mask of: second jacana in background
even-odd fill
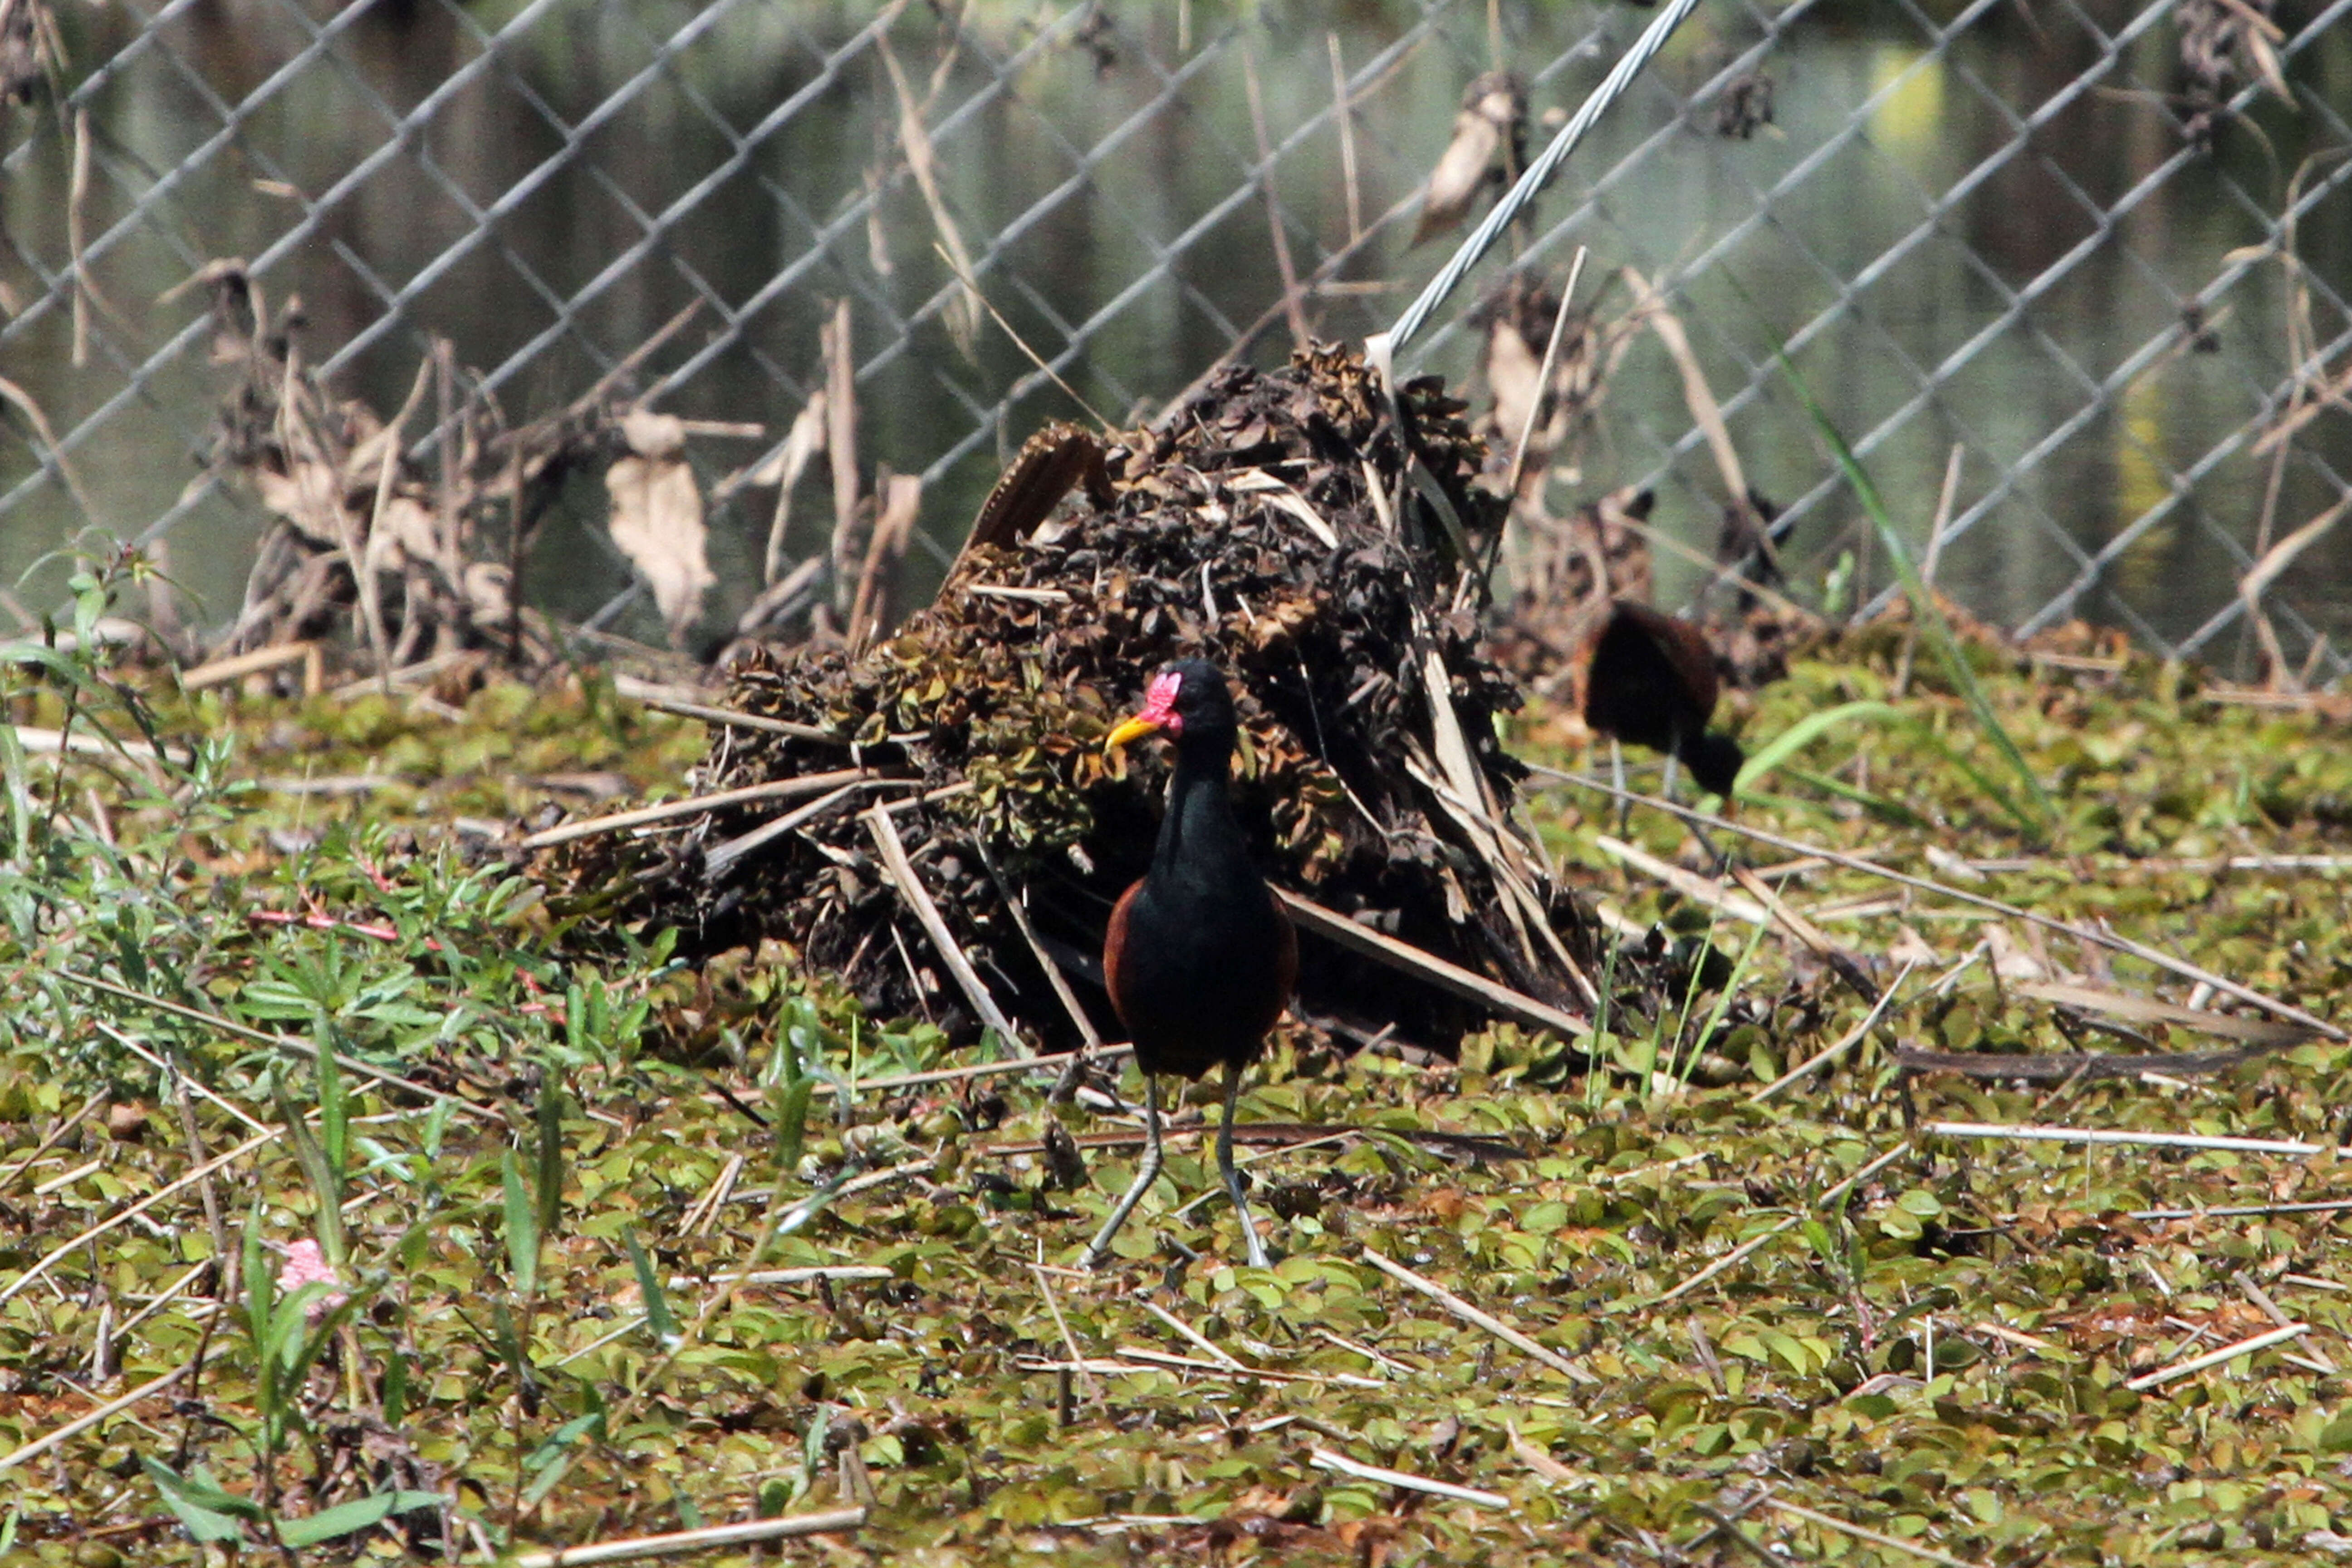
[[[1586,676],[1582,717],[1593,731],[1657,750],[1686,765],[1703,789],[1728,799],[1746,758],[1736,740],[1708,728],[1720,691],[1713,652],[1704,633],[1693,624],[1637,603],[1619,599],[1595,637]]]

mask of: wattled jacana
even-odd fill
[[[1657,750],[1687,765],[1702,788],[1728,799],[1746,756],[1731,737],[1707,729],[1719,692],[1713,654],[1703,633],[1690,623],[1634,602],[1618,600],[1595,640],[1587,677],[1583,717],[1592,731]]]
[[[1248,1212],[1232,1150],[1233,1121],[1241,1077],[1292,996],[1297,967],[1296,933],[1253,863],[1229,795],[1228,773],[1238,730],[1234,705],[1223,673],[1203,659],[1173,662],[1153,678],[1141,710],[1112,731],[1107,751],[1158,732],[1173,742],[1177,762],[1152,861],[1146,874],[1115,905],[1105,939],[1104,965],[1111,1002],[1130,1037],[1146,1090],[1146,1149],[1136,1177],[1087,1250],[1089,1268],[1106,1262],[1112,1239],[1160,1171],[1162,1156],[1158,1074],[1197,1079],[1218,1063],[1226,1068],[1222,1120],[1216,1148],[1219,1168],[1244,1235],[1250,1264],[1264,1268],[1267,1257]]]

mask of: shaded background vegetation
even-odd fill
[[[1524,78],[1536,118],[1578,103],[1644,18],[1618,5],[848,6],[244,4],[58,9],[48,88],[5,111],[0,368],[47,417],[80,495],[20,407],[0,442],[0,569],[14,574],[85,524],[164,537],[209,626],[232,615],[263,515],[247,489],[191,467],[223,391],[193,276],[208,262],[242,256],[273,309],[299,296],[303,357],[383,419],[401,407],[433,337],[516,425],[565,406],[698,300],[701,310],[622,379],[667,412],[760,427],[690,446],[713,515],[714,636],[759,592],[775,492],[737,482],[824,382],[817,327],[847,300],[865,464],[923,479],[908,602],[920,602],[1011,447],[1071,403],[966,300],[936,247],[964,254],[982,293],[1089,404],[1115,421],[1155,412],[1246,334],[1262,355],[1287,348],[1278,227],[1313,330],[1349,340],[1387,322],[1444,248],[1409,246],[1419,192],[1470,78],[1496,64]],[[2342,372],[2352,223],[2343,91],[2352,48],[2333,8],[2298,0],[2263,8],[2275,38],[2225,5],[2095,2],[2052,6],[1707,5],[1601,128],[1513,247],[1556,276],[1577,243],[1592,246],[1601,310],[1622,314],[1637,268],[1680,315],[1752,483],[1799,520],[1789,551],[1810,582],[1848,552],[1864,599],[1893,580],[1770,354],[1780,343],[1896,493],[1934,493],[1953,445],[1966,451],[1940,581],[1990,621],[2021,627],[2086,613],[2168,648],[2239,658],[2245,621],[2229,585],[2267,544],[2336,502],[2349,458],[2340,414],[2303,425],[2275,478],[2258,437]],[[1568,485],[1582,496],[1636,481],[1661,488],[1660,526],[1704,548],[1727,498],[1672,358],[1646,337],[1629,346]],[[652,637],[660,622],[599,528],[604,500],[592,484],[565,494],[527,584],[535,604]],[[2292,659],[2341,626],[2346,545],[2326,537],[2272,594]],[[1476,335],[1443,324],[1413,357],[1461,383],[1475,370]],[[820,501],[800,508],[788,556],[822,554],[831,524]],[[452,400],[437,395],[406,428],[427,462]],[[1676,604],[1697,579],[1668,561],[1664,597]]]

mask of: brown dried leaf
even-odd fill
[[[652,587],[673,644],[682,647],[701,610],[703,596],[716,581],[706,562],[703,501],[690,468],[667,447],[668,456],[645,455],[662,452],[673,433],[681,447],[684,430],[669,416],[633,416],[624,422],[625,434],[638,454],[616,459],[606,473],[606,485],[612,499],[610,534]]]
[[[0,101],[28,103],[42,83],[56,73],[64,52],[58,41],[57,24],[47,5],[37,4],[0,5]]]
[[[257,469],[253,477],[263,504],[314,543],[328,548],[339,548],[349,522],[344,507],[344,490],[341,477],[332,465],[316,459],[296,462],[290,474]]]
[[[640,458],[656,460],[666,460],[678,457],[684,449],[686,433],[685,423],[676,416],[653,413],[643,409],[632,409],[623,416],[620,426],[624,438],[633,452]]]
[[[1944,960],[1942,955],[1908,924],[1898,926],[1898,939],[1889,947],[1886,956],[1889,962],[1901,965],[1940,966]]]
[[[367,558],[372,569],[401,571],[412,563],[435,562],[439,546],[435,518],[428,509],[412,497],[394,495],[386,500],[377,527],[368,539]]]
[[[885,32],[876,37],[898,102],[900,147],[960,282],[944,315],[950,336],[966,357],[974,359],[982,314],[978,296],[971,282],[974,273],[969,251],[946,204],[937,178],[937,158],[919,106]]]
[[[2005,925],[1996,922],[1986,925],[1984,936],[1995,974],[2004,980],[2035,982],[2048,981],[2051,977],[2048,967],[2012,936]]]
[[[1067,494],[1083,481],[1090,500],[1098,507],[1108,505],[1112,496],[1105,469],[1105,442],[1078,426],[1056,421],[1033,434],[991,490],[976,518],[963,549],[1005,545],[1023,540],[1047,520]]]
[[[763,563],[763,582],[772,585],[783,569],[782,550],[789,525],[792,495],[814,458],[826,450],[829,416],[827,393],[820,386],[798,414],[784,443],[773,457],[758,467],[750,477],[750,483],[779,487]]]
[[[1527,107],[1524,90],[1509,73],[1488,72],[1474,79],[1465,91],[1463,107],[1455,117],[1451,140],[1433,169],[1425,188],[1421,216],[1411,244],[1417,245],[1433,235],[1452,229],[1464,220],[1481,188],[1523,168]]]
[[[1515,321],[1499,314],[1490,326],[1483,371],[1494,402],[1493,417],[1495,428],[1505,442],[1517,442],[1540,406],[1540,353],[1527,342]]]
[[[513,613],[511,572],[503,563],[477,562],[464,568],[462,585],[477,624],[492,625],[506,621]]]

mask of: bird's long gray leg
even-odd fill
[[[1621,838],[1625,835],[1629,819],[1631,804],[1625,793],[1626,784],[1621,743],[1613,734],[1610,739],[1612,771],[1612,782],[1615,788],[1616,832]]]
[[[1259,1268],[1268,1267],[1268,1258],[1248,1209],[1241,1179],[1233,1157],[1233,1127],[1241,1079],[1244,1069],[1239,1063],[1228,1062],[1226,1068],[1223,1116],[1217,1141],[1217,1157],[1220,1172],[1235,1211],[1244,1239],[1249,1265]]]
[[[1146,1143],[1143,1157],[1133,1181],[1087,1248],[1082,1262],[1087,1268],[1099,1268],[1108,1261],[1111,1241],[1158,1176],[1162,1167],[1160,1110],[1155,1074],[1144,1072]]]
[[[1695,821],[1685,821],[1686,827],[1701,845],[1703,852],[1715,863],[1715,875],[1721,877],[1727,869],[1730,862],[1727,853],[1717,845],[1703,826]],[[1666,802],[1674,804],[1678,773],[1678,755],[1676,751],[1669,751],[1664,757],[1662,794]],[[1678,730],[1673,738],[1678,749],[1683,741],[1683,733]]]

